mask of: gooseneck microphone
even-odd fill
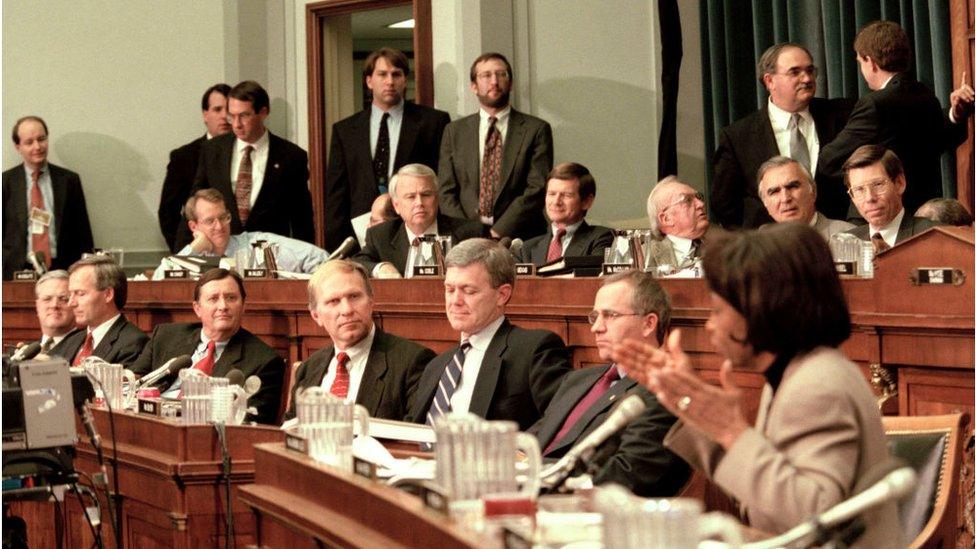
[[[326,261],[330,261],[336,259],[342,259],[348,257],[358,243],[355,237],[348,237],[327,257]]]
[[[145,388],[155,384],[169,375],[177,373],[180,370],[190,367],[193,364],[190,355],[181,355],[171,359],[160,367],[141,378],[138,383],[137,390]]]

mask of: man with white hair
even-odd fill
[[[703,195],[675,176],[668,176],[657,183],[648,196],[647,208],[651,229],[656,240],[651,243],[647,266],[653,272],[668,265],[668,271],[674,272],[693,266],[700,255],[702,240],[709,227]]]
[[[373,277],[390,278],[411,277],[416,256],[426,251],[420,244],[422,237],[429,235],[451,236],[452,245],[469,238],[483,236],[484,226],[476,220],[463,220],[439,214],[436,173],[424,164],[415,163],[402,166],[391,179],[389,189],[394,208],[399,217],[368,228],[365,246],[353,259],[364,266]]]
[[[834,234],[852,229],[854,225],[845,221],[830,219],[816,210],[817,185],[807,169],[794,159],[784,156],[776,156],[762,163],[757,173],[759,195],[769,214],[776,223],[796,221],[807,224],[813,228],[827,240]]]

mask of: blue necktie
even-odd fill
[[[453,357],[452,361],[447,364],[441,376],[432,402],[427,413],[426,420],[427,425],[434,426],[434,419],[451,411],[450,401],[460,381],[465,354],[471,347],[470,341],[465,340],[461,344]]]

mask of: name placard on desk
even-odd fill
[[[602,267],[602,275],[610,275],[631,270],[634,267],[630,264],[626,264],[620,263],[609,264],[605,263]]]
[[[516,263],[515,267],[516,271],[516,276],[532,276],[536,274],[536,266],[532,263]]]
[[[835,261],[835,265],[836,271],[838,275],[845,276],[850,276],[852,277],[857,275],[856,269],[857,263],[853,261]]]
[[[176,269],[172,270],[164,270],[164,279],[189,279],[189,271],[181,269]]]
[[[13,272],[13,280],[18,281],[31,281],[35,280],[39,277],[36,272],[32,270],[22,270]]]
[[[427,266],[415,266],[413,270],[413,277],[437,277],[442,275],[441,271],[439,266],[435,265],[431,265]]]
[[[270,278],[271,276],[269,270],[261,268],[263,269],[244,269],[244,278]]]

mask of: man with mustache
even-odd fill
[[[845,125],[853,103],[846,99],[823,99],[815,97],[817,69],[809,52],[801,44],[781,43],[768,48],[760,58],[757,69],[760,82],[770,93],[766,106],[722,129],[714,158],[714,175],[711,191],[710,204],[716,221],[726,228],[755,228],[772,221],[758,194],[757,170],[764,161],[778,155],[794,158],[811,173],[816,173],[821,146],[831,141]],[[841,188],[821,186],[817,201],[817,208],[831,217],[842,218],[846,216],[846,199]],[[833,204],[836,211],[823,210],[824,204]]]
[[[388,192],[390,178],[401,166],[417,162],[436,169],[444,127],[451,121],[448,113],[405,100],[409,67],[407,57],[400,51],[384,47],[373,52],[366,58],[364,73],[365,83],[372,95],[372,102],[367,108],[334,124],[333,128],[325,186],[325,249],[334,249],[353,233],[352,218],[368,213],[376,197]]]
[[[479,112],[453,122],[446,127],[441,145],[440,166],[438,170],[440,206],[444,214],[454,217],[479,220],[489,228],[492,237],[530,238],[543,233],[547,227],[543,213],[546,176],[553,164],[553,144],[551,127],[547,122],[513,109],[509,101],[514,75],[511,65],[501,53],[490,52],[477,57],[470,69],[470,87],[479,99]]]

